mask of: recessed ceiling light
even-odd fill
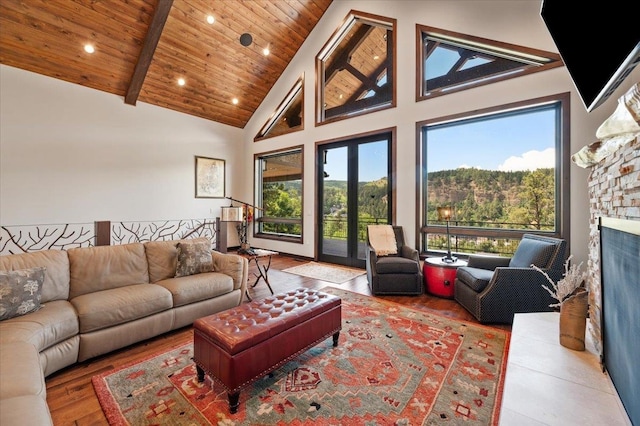
[[[184,78],[179,78],[178,81],[178,85],[183,86],[187,83],[186,82]]]
[[[233,104],[236,105],[240,102],[239,101],[237,98],[233,98],[232,101]]]
[[[85,52],[91,54],[95,52],[95,49],[93,45],[89,44],[85,44],[84,47]]]
[[[264,56],[268,56],[270,53],[270,51],[268,47],[265,47],[263,50],[263,54]]]
[[[206,18],[206,20],[209,24],[213,24],[215,21],[215,20],[214,16],[210,15],[209,14]]]

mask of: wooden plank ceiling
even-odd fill
[[[0,5],[0,63],[122,96],[124,102],[134,105],[140,101],[236,127],[243,128],[333,0],[17,0],[1,0]],[[247,48],[240,43],[240,36],[249,32],[253,41]],[[92,55],[84,51],[84,44],[92,44],[96,49]],[[209,14],[215,18],[213,25],[206,21]],[[271,54],[263,56],[263,48],[269,48]],[[177,85],[180,77],[186,82],[183,86]],[[239,100],[235,106],[231,101],[235,98]]]

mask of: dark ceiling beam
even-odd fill
[[[342,50],[338,51],[337,55],[328,66],[325,71],[325,84],[329,82],[333,77],[336,74],[348,64],[353,53],[369,34],[373,29],[373,27],[367,24],[363,24],[354,34]]]
[[[501,74],[509,71],[518,70],[523,71],[528,68],[527,64],[501,58],[497,58],[490,62],[470,68],[462,70],[453,70],[454,72],[449,71],[447,74],[429,79],[426,82],[429,91],[434,91],[443,87],[464,83]]]
[[[376,92],[374,96],[367,98],[362,98],[348,104],[340,105],[326,110],[325,113],[326,118],[328,119],[362,111],[366,109],[392,103],[392,90],[391,85],[387,83],[387,84],[379,88]]]
[[[140,91],[150,65],[169,13],[172,6],[173,0],[159,0],[148,30],[129,85],[125,98],[125,104],[135,105],[137,101]]]
[[[380,87],[378,86],[376,78],[386,69],[389,69],[388,62],[389,64],[388,58],[376,68],[371,74],[372,78],[367,77],[354,68],[349,63],[349,68],[345,68],[355,76],[362,83],[343,104],[344,105],[355,102],[362,96],[364,92],[372,90],[376,92],[380,91]]]

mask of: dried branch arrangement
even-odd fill
[[[570,265],[570,261],[573,256],[569,256],[565,263],[565,272],[562,279],[557,282],[557,284],[550,278],[548,274],[535,265],[530,265],[536,270],[544,275],[551,285],[551,289],[548,286],[542,285],[543,288],[550,293],[553,298],[559,302],[548,306],[553,307],[560,307],[565,300],[573,294],[578,288],[583,287],[587,276],[587,272],[582,270],[583,263]]]

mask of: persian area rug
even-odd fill
[[[421,425],[497,425],[498,421],[510,335],[509,331],[463,322],[405,307],[399,304],[327,286],[323,291],[342,297],[342,328],[338,346],[334,348],[329,338],[240,392],[240,405],[237,414],[229,414],[228,398],[224,389],[207,377],[203,383],[198,383],[191,342],[185,342],[171,350],[91,378],[106,417],[111,425]]]
[[[307,277],[313,278],[337,284],[341,284],[366,273],[366,270],[337,266],[315,262],[309,262],[304,264],[284,269],[283,272],[286,272]]]

